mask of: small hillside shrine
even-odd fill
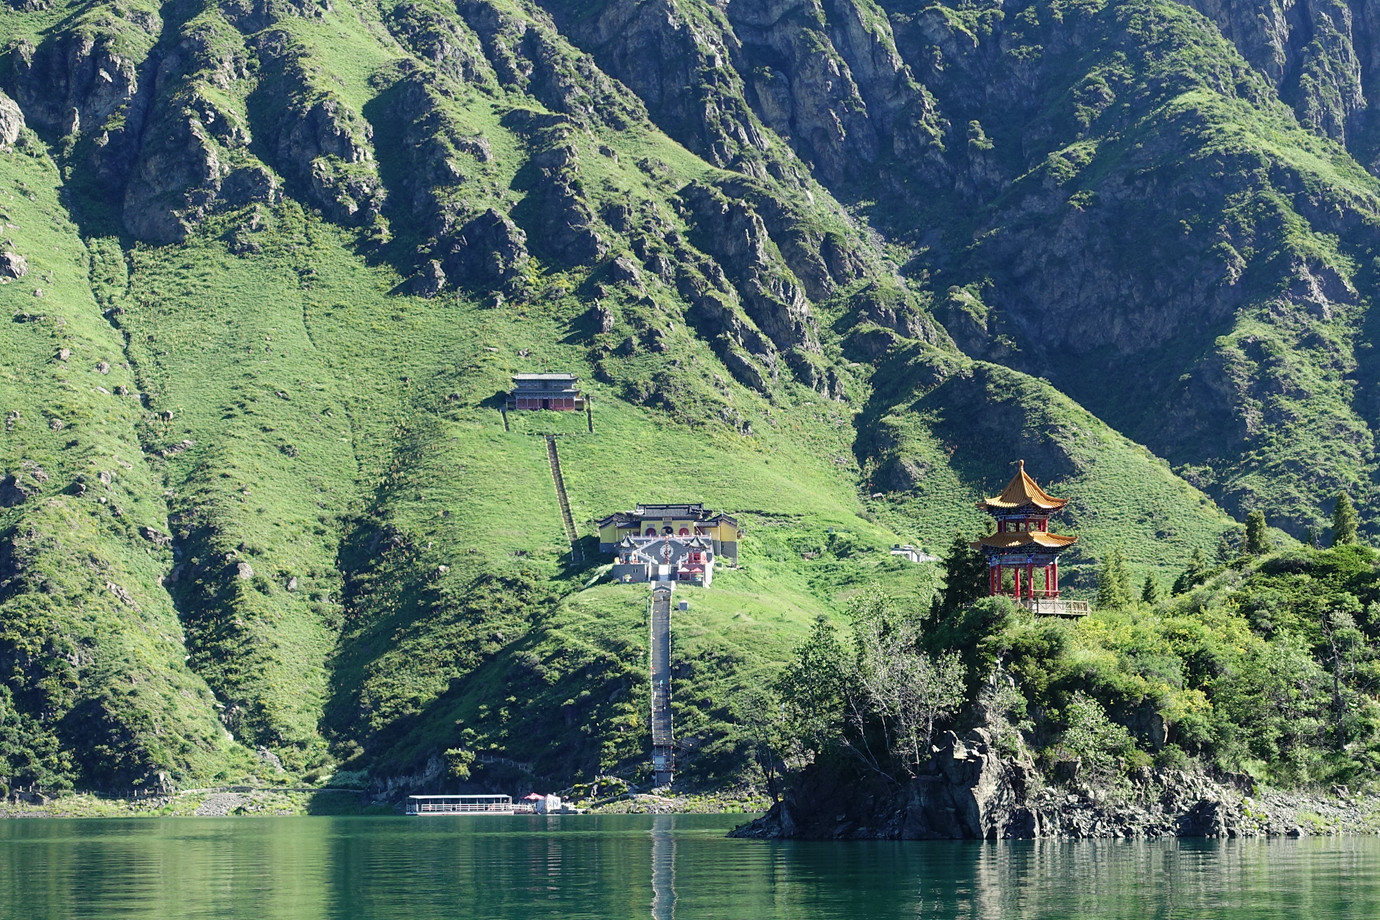
[[[996,518],[996,532],[981,538],[974,546],[983,552],[989,568],[989,593],[993,596],[1004,593],[1004,576],[1009,571],[1013,577],[1012,596],[1018,599],[1055,598],[1059,596],[1058,555],[1077,541],[1077,537],[1049,533],[1048,518],[1067,504],[1068,499],[1050,497],[1025,471],[1022,459],[1018,471],[999,496],[978,501],[977,507]],[[1037,592],[1036,571],[1043,572],[1043,587]]]
[[[583,411],[586,407],[586,400],[578,388],[578,376],[564,373],[541,373],[537,374],[512,374],[513,388],[508,398],[506,408],[511,411],[526,410]]]

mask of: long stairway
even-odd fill
[[[672,586],[668,584],[655,584],[652,593],[650,617],[651,726],[655,785],[659,787],[669,785],[674,771],[674,744],[670,703],[670,625]]]
[[[584,562],[562,474],[555,436],[546,434],[545,438],[549,463],[566,534],[571,547],[571,563],[578,566]]]

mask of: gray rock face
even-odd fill
[[[127,186],[124,203],[124,221],[127,230],[138,238],[161,244],[181,241],[215,198],[221,186],[223,168],[215,146],[206,136],[200,122],[192,119],[170,119],[164,131],[141,151],[138,164]]]
[[[0,147],[9,147],[16,143],[25,124],[23,113],[18,104],[6,94],[0,91]]]
[[[961,740],[949,732],[935,748],[933,761],[924,773],[900,787],[826,769],[808,772],[793,791],[762,818],[733,832],[736,836],[814,839],[949,839],[1243,837],[1299,835],[1304,822],[1332,833],[1366,833],[1376,801],[1356,798],[1339,789],[1331,795],[1261,791],[1244,777],[1206,775],[1172,770],[1141,770],[1116,789],[1048,785],[1032,763],[1001,758],[993,749],[987,734],[979,729]]]
[[[905,839],[952,838],[975,839],[998,839],[1041,836],[1038,817],[1025,805],[1025,792],[1035,773],[1033,765],[1005,760],[996,754],[985,731],[976,729],[963,741],[950,731],[941,741],[929,771],[909,784],[901,833]]]
[[[27,261],[22,255],[8,251],[0,253],[0,276],[15,279],[25,276],[29,273],[29,267]]]
[[[537,179],[527,197],[514,213],[521,214],[526,231],[536,246],[539,241],[541,253],[557,264],[568,266],[594,263],[606,253],[607,245],[596,229],[594,216],[585,198],[579,174],[579,155],[572,143],[557,141],[531,158],[531,165],[537,170]]]
[[[460,0],[456,10],[480,40],[485,55],[500,83],[530,94],[550,110],[570,117],[584,125],[603,124],[618,130],[646,118],[646,113],[638,99],[624,92],[587,56],[576,51],[547,23],[536,17],[518,19],[488,0]]]
[[[1380,17],[1373,5],[1355,0],[1269,0],[1263,3],[1234,0],[1186,0],[1213,21],[1249,61],[1273,83],[1283,99],[1293,107],[1300,121],[1320,134],[1350,145],[1375,127],[1380,101]]]
[[[295,191],[335,222],[367,226],[380,217],[386,196],[375,165],[372,147],[372,126],[324,82],[307,62],[308,56],[285,31],[275,30],[258,37],[256,42],[261,62],[261,81],[255,95],[272,114],[260,128],[255,128],[271,153],[271,163]]]
[[[760,215],[746,202],[730,198],[720,190],[698,183],[693,183],[681,192],[681,197],[692,217],[696,244],[720,263],[733,281],[747,315],[778,349],[787,350],[796,347],[815,352],[820,350],[808,299],[799,282],[789,270],[771,255],[771,238]]]
[[[129,10],[129,42],[122,41],[122,35],[112,32],[61,31],[38,47],[21,43],[13,52],[15,99],[36,129],[58,135],[97,130],[120,109],[130,104],[141,88],[139,72],[142,56],[131,56],[126,49],[148,53],[163,24],[154,14],[136,8]]]
[[[528,258],[525,233],[507,216],[491,208],[465,224],[458,234],[451,249],[442,263],[446,276],[467,283],[482,285],[511,283],[517,281]]]
[[[728,25],[720,17],[700,18],[686,11],[678,0],[619,0],[604,4],[594,16],[585,16],[583,7],[571,11],[569,0],[546,0],[546,4],[569,35],[596,58],[601,68],[631,88],[646,105],[654,121],[673,138],[716,165],[726,166],[739,158],[743,150],[765,151],[768,147],[767,135],[742,99],[742,81],[728,64],[739,47]]]

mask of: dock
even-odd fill
[[[413,816],[471,815],[510,815],[535,813],[535,808],[525,803],[515,804],[509,795],[414,795],[408,797],[406,815]]]

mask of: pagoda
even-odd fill
[[[978,502],[977,507],[996,518],[996,532],[981,538],[974,546],[983,552],[989,568],[989,593],[993,596],[1003,593],[1004,575],[1009,571],[1013,574],[1014,596],[1018,601],[1029,601],[1031,606],[1039,606],[1037,599],[1055,599],[1059,596],[1058,555],[1076,541],[1077,537],[1049,533],[1048,518],[1067,504],[1068,499],[1050,497],[1026,472],[1021,459],[1018,471],[999,496]],[[1036,570],[1043,571],[1042,591],[1036,592]]]

